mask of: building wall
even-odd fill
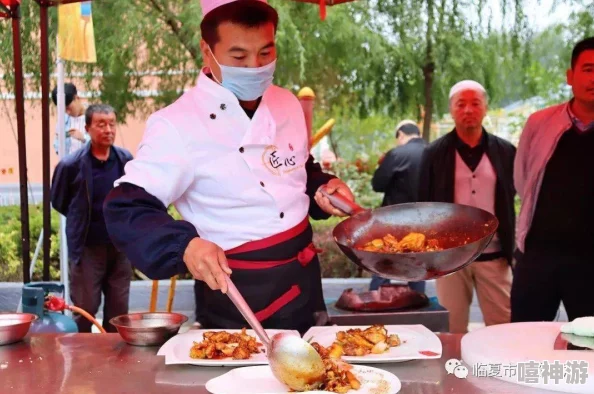
[[[0,100],[0,186],[19,185],[19,169],[17,137],[17,126],[14,100]],[[25,112],[27,156],[27,166],[29,182],[33,185],[42,184],[42,133],[41,100],[26,100],[25,105]],[[142,118],[128,117],[125,124],[120,121],[117,131],[115,144],[131,151],[133,155],[136,153],[137,147],[142,137],[146,119]],[[50,102],[50,154],[51,174],[58,161],[58,157],[53,148],[57,118],[56,107]]]

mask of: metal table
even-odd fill
[[[48,394],[61,393],[67,394],[164,393],[180,393],[207,394],[204,385],[208,380],[226,372],[230,368],[214,368],[186,365],[166,366],[162,357],[156,356],[157,348],[146,348],[129,346],[122,341],[118,334],[38,334],[29,336],[19,343],[0,347],[0,385],[2,392],[31,394],[38,393]],[[485,393],[535,394],[541,391],[489,378],[469,377],[464,381],[446,373],[444,365],[449,358],[460,358],[460,334],[438,334],[443,344],[443,357],[438,360],[414,361],[391,364],[378,364],[374,366],[390,371],[400,378],[403,386],[400,393],[427,394],[456,393],[464,394]]]

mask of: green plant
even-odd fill
[[[381,205],[382,198],[383,194],[374,192],[371,185],[372,175],[370,166],[364,160],[360,159],[357,164],[339,160],[332,167],[330,171],[346,183],[354,194],[356,203],[366,208],[374,208]]]
[[[17,245],[14,240],[15,236],[14,231],[0,231],[0,280],[5,281],[18,281],[22,279],[22,274],[20,260],[17,255]]]
[[[360,271],[357,266],[350,261],[340,250],[336,244],[332,235],[332,231],[336,225],[340,223],[343,219],[335,217],[321,221],[311,221],[314,232],[313,242],[316,247],[323,251],[318,254],[321,266],[322,278],[345,278],[360,276]]]
[[[6,207],[0,207],[0,281],[22,281],[22,270],[21,225],[20,207],[16,206],[8,206]],[[52,210],[51,219],[51,224],[50,271],[50,280],[59,280],[59,214]],[[31,253],[32,257],[43,227],[42,205],[30,205],[29,210],[30,237],[31,243]],[[43,248],[41,248],[38,256],[33,274],[32,279],[36,281],[42,279],[43,271]]]
[[[8,207],[0,207],[0,282],[17,282],[22,281],[22,259],[20,239],[20,210],[18,206],[10,206]],[[355,265],[351,263],[337,247],[332,236],[332,230],[343,219],[333,217],[327,220],[311,221],[314,232],[314,244],[324,251],[320,256],[323,277],[332,277],[336,278],[358,276],[360,272]],[[50,260],[50,281],[60,281],[59,253],[59,215],[54,211],[52,215],[52,226]],[[30,210],[30,215],[32,255],[42,227],[42,210],[40,206],[31,205]],[[43,266],[43,253],[41,249],[33,275],[32,280],[37,281],[42,280]],[[175,218],[180,218],[179,213],[171,206],[169,211]],[[191,279],[190,275],[182,275],[179,279]]]

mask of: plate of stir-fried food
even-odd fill
[[[321,346],[328,352],[328,358],[339,359],[352,363],[378,363],[406,361],[416,359],[441,358],[442,348],[441,342],[437,336],[425,327],[421,325],[375,325],[373,326],[349,326],[313,327],[304,335],[304,339],[311,343]]]
[[[321,386],[303,393],[311,394],[318,393],[379,394],[397,394],[401,388],[401,383],[395,375],[384,370],[366,366],[353,366],[333,359],[323,359],[326,366],[326,375]],[[210,380],[206,384],[206,389],[213,394],[229,394],[233,393],[252,394],[289,394],[289,389],[275,378],[269,366],[253,366],[234,369],[220,376]]]
[[[361,245],[356,246],[357,249],[365,251],[381,253],[414,253],[440,251],[444,249],[440,244],[438,239],[434,238],[428,238],[425,234],[421,233],[411,232],[399,240],[391,234],[387,234],[381,238],[374,239]]]
[[[240,330],[191,330],[183,334],[176,335],[163,345],[157,354],[165,357],[166,364],[189,364],[205,366],[238,366],[268,364],[265,346],[260,342],[253,330],[244,329]],[[298,331],[270,330],[265,330],[271,338],[275,333],[288,332],[298,336]]]

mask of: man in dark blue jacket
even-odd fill
[[[89,106],[85,115],[86,129],[92,140],[82,148],[63,158],[58,164],[54,172],[51,193],[52,206],[66,218],[66,232],[70,270],[69,277],[72,303],[95,316],[100,305],[102,290],[105,296],[103,326],[109,332],[115,332],[115,328],[108,322],[111,318],[128,312],[129,292],[132,269],[127,258],[114,247],[107,232],[102,207],[106,196],[113,187],[114,182],[124,174],[124,165],[133,158],[127,150],[113,146],[116,132],[116,116],[113,108],[107,105],[98,104]],[[75,319],[80,332],[91,332],[91,322],[77,314]]]
[[[404,120],[397,125],[396,130],[397,147],[390,150],[382,160],[373,177],[372,183],[373,191],[385,193],[382,206],[414,202],[418,201],[419,176],[422,157],[426,143],[421,137],[419,127],[412,120]],[[370,290],[376,290],[382,285],[391,283],[389,279],[374,275],[370,284]],[[411,289],[421,292],[425,292],[425,281],[419,282],[409,282]]]

